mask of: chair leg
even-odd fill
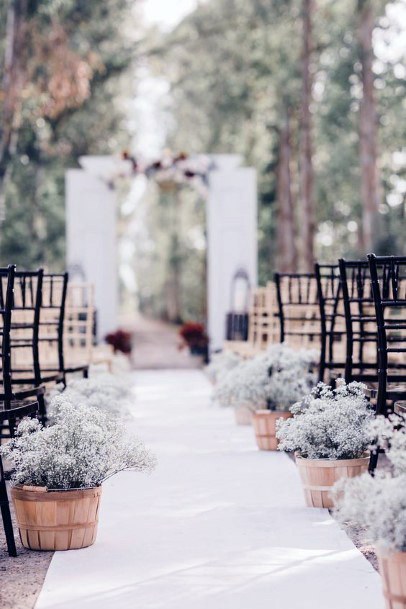
[[[379,449],[378,447],[371,452],[371,453],[368,470],[373,476],[378,463],[379,453]]]
[[[4,475],[3,466],[0,458],[0,506],[7,546],[9,556],[16,557],[17,553],[15,542],[12,522],[11,517],[10,508],[8,498],[6,485]]]
[[[43,394],[39,394],[37,399],[38,401],[38,411],[39,419],[42,424],[42,425],[46,425],[47,419],[46,407],[45,398]]]

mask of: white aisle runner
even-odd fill
[[[94,546],[84,550],[55,553],[35,609],[383,609],[379,576],[326,511],[305,508],[295,464],[284,454],[257,451],[251,428],[236,427],[230,410],[223,410],[210,404],[210,386],[199,371],[150,371],[136,374],[136,401],[133,408],[134,428],[159,457],[158,469],[150,476],[128,472],[111,479],[104,487],[98,540]]]

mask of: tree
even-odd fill
[[[295,239],[296,239],[294,206],[292,192],[291,159],[292,154],[291,143],[291,134],[289,110],[287,108],[285,121],[281,126],[279,130],[279,149],[277,173],[277,219],[276,223],[277,229],[277,246],[276,251],[277,259],[276,268],[281,272],[293,272],[297,271],[297,255]]]
[[[361,175],[362,222],[360,236],[361,246],[364,253],[372,252],[378,236],[378,226],[380,195],[377,143],[377,128],[378,124],[374,88],[373,62],[374,58],[373,43],[372,37],[375,24],[374,12],[371,0],[358,0],[358,33],[359,54],[361,65],[361,72],[362,94],[359,107],[359,148]]]
[[[303,43],[301,63],[302,67],[302,86],[300,108],[299,131],[299,159],[300,205],[301,213],[300,217],[302,249],[301,263],[304,271],[313,272],[315,258],[314,243],[316,228],[316,219],[314,193],[313,142],[312,144],[312,116],[311,112],[312,96],[312,79],[313,31],[312,24],[314,8],[314,0],[303,0],[302,7],[302,37]]]
[[[0,251],[3,263],[12,261],[25,268],[46,264],[49,268],[60,269],[64,268],[64,173],[67,167],[77,166],[79,156],[90,153],[101,154],[116,151],[118,146],[128,144],[128,134],[119,126],[123,115],[115,102],[122,92],[120,77],[128,67],[136,50],[123,34],[121,23],[130,21],[132,6],[131,0],[109,0],[105,2],[71,0],[61,3],[57,0],[8,0],[9,13],[19,8],[20,27],[23,44],[14,55],[13,76],[7,80],[5,66],[10,64],[5,46],[0,44],[0,55],[3,59],[0,68],[2,82],[9,82],[7,90],[3,87],[0,99],[0,135],[6,143],[0,161],[0,184],[2,180],[1,167],[7,180],[2,182],[7,214],[1,228]],[[0,32],[6,39],[6,20],[0,20]],[[13,126],[11,139],[7,134],[9,126]],[[13,122],[6,118],[13,110]]]

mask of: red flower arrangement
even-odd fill
[[[113,347],[114,353],[121,352],[127,355],[130,355],[132,351],[132,334],[129,332],[122,329],[119,329],[114,332],[107,334],[105,338],[106,343],[111,345]]]
[[[203,324],[196,322],[187,322],[183,324],[179,330],[179,334],[184,344],[188,346],[192,353],[196,353],[202,350],[206,349],[209,341]]]

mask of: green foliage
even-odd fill
[[[277,135],[285,109],[290,108],[292,118],[294,163],[293,168],[293,191],[297,193],[297,126],[301,87],[300,70],[301,45],[300,14],[302,4],[299,0],[281,1],[210,0],[201,5],[159,44],[151,44],[149,56],[158,74],[165,74],[171,84],[173,127],[167,142],[172,148],[200,152],[238,152],[258,170],[260,202],[259,218],[260,282],[271,278],[275,254],[275,170],[277,162]],[[352,0],[319,0],[313,18],[315,49],[313,58],[314,80],[314,101],[313,105],[315,184],[318,222],[317,255],[323,260],[333,261],[339,255],[360,256],[357,234],[361,216],[358,140],[358,108],[360,92],[360,68],[357,38],[357,3]],[[405,95],[404,52],[395,57],[391,51],[376,61],[376,96],[380,121],[380,163],[383,181],[380,251],[404,252],[405,194],[390,198],[405,176],[406,162],[394,162],[394,153],[401,151],[405,141],[404,100]],[[384,16],[387,2],[374,2],[377,35],[396,32],[396,17]],[[388,200],[397,203],[397,207],[388,205]]]
[[[123,30],[123,23],[129,24],[134,4],[128,0],[109,0],[105,2],[73,0],[42,0],[29,2],[25,20],[30,47],[28,56],[21,59],[26,79],[19,119],[19,127],[15,135],[16,145],[8,165],[5,186],[5,218],[0,235],[0,256],[2,264],[13,262],[24,268],[34,267],[44,264],[52,270],[61,270],[64,266],[65,231],[64,212],[64,176],[67,168],[77,166],[80,155],[113,153],[128,143],[122,124],[125,117],[118,101],[123,91],[123,75],[130,64],[137,45],[130,42]],[[55,74],[67,83],[73,79],[70,70],[79,61],[89,79],[88,92],[84,81],[81,98],[64,100],[51,95],[51,79]],[[4,41],[6,22],[5,15],[6,7],[3,2],[0,11],[0,35]],[[59,58],[58,47],[46,46],[47,39],[56,33],[61,45]],[[0,43],[1,58],[4,54],[4,43]],[[65,61],[68,52],[72,64]],[[56,93],[62,90],[58,85]],[[46,105],[50,100],[54,105]]]

